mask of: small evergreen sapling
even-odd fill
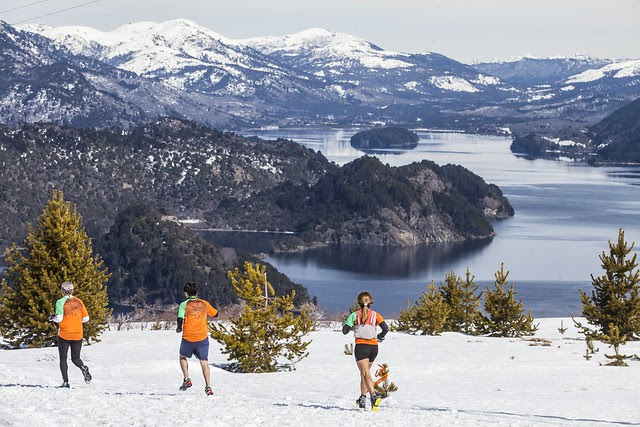
[[[92,244],[83,227],[81,217],[76,211],[76,207],[65,201],[61,191],[54,191],[52,200],[48,202],[35,227],[29,225],[28,234],[21,248],[15,243],[6,250],[5,255],[8,266],[4,273],[0,298],[0,333],[9,344],[16,347],[23,346],[36,347],[53,345],[56,341],[57,327],[47,319],[55,310],[55,303],[61,297],[60,284],[68,280],[75,285],[74,295],[82,300],[91,319],[83,325],[84,340],[88,343],[98,340],[99,335],[107,328],[110,315],[106,286],[109,275],[100,258],[93,254]]]
[[[504,264],[502,263],[500,269],[495,274],[494,290],[492,290],[487,287],[485,293],[485,311],[489,316],[486,322],[486,327],[487,331],[491,336],[514,337],[533,335],[539,326],[532,324],[534,320],[530,312],[525,315],[522,301],[516,301],[515,297],[516,293],[513,284],[506,291],[505,288],[508,282],[508,277],[509,271],[504,272]]]
[[[344,354],[347,355],[353,355],[354,349],[354,344],[352,343],[350,344],[345,344],[344,349]]]
[[[374,387],[378,395],[383,399],[387,398],[389,394],[398,390],[398,388],[393,382],[389,382],[388,376],[389,374],[389,366],[385,363],[377,366],[379,367],[375,373],[376,380],[374,383]]]
[[[563,336],[564,334],[568,329],[563,326],[563,320],[561,320],[561,325],[558,329],[559,333]]]
[[[603,335],[603,341],[609,345],[609,347],[613,347],[614,351],[613,355],[605,354],[606,359],[613,360],[605,365],[609,366],[628,366],[625,360],[631,358],[632,356],[623,355],[619,353],[619,346],[626,344],[627,339],[625,335],[620,335],[620,329],[615,325],[611,324],[608,329],[609,329],[609,333],[607,335]]]
[[[286,359],[287,367],[291,368],[300,360],[308,356],[307,348],[311,342],[303,340],[313,328],[313,323],[305,309],[296,318],[293,314],[295,291],[288,295],[276,296],[273,288],[266,278],[266,266],[254,265],[247,262],[242,272],[237,268],[229,274],[234,291],[240,300],[244,301],[244,306],[240,314],[230,320],[231,327],[220,324],[210,324],[211,336],[223,345],[222,353],[228,355],[228,359],[234,361],[232,369],[242,372],[273,372],[278,370],[280,359]]]
[[[590,360],[595,353],[599,351],[599,349],[596,349],[593,342],[593,338],[587,335],[585,338],[586,349],[585,353],[586,354],[582,356],[587,360]]]

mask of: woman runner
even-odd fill
[[[376,411],[381,401],[381,397],[376,393],[370,371],[374,361],[378,353],[378,341],[383,341],[389,329],[381,315],[370,309],[373,302],[372,296],[367,292],[361,292],[358,296],[356,302],[359,308],[357,311],[350,314],[344,323],[342,332],[346,335],[353,329],[355,337],[355,343],[354,354],[358,368],[360,372],[360,396],[356,402],[359,407],[364,409],[366,406],[366,393],[369,392],[372,410]],[[381,328],[382,332],[376,335],[377,331],[377,325]]]

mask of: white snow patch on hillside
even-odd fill
[[[575,89],[575,86],[571,85],[567,85],[569,86],[565,86],[560,89],[562,91],[570,91]]]
[[[474,83],[487,86],[488,85],[497,85],[501,84],[501,82],[499,78],[493,76],[489,76],[481,74],[479,74],[477,78],[473,81]]]
[[[479,90],[468,81],[462,78],[453,76],[434,76],[429,79],[430,83],[439,88],[446,90],[458,92],[479,92]]]
[[[189,365],[194,386],[185,392],[177,391],[182,379],[177,357],[180,336],[173,331],[129,330],[105,332],[100,343],[83,347],[82,358],[90,368],[94,379],[90,385],[83,384],[80,371],[69,363],[71,389],[56,388],[61,383],[57,348],[0,350],[0,423],[8,425],[33,425],[64,426],[80,423],[87,425],[172,425],[187,419],[190,424],[230,426],[371,425],[402,426],[598,426],[640,423],[640,409],[634,398],[640,393],[639,362],[633,362],[626,368],[599,366],[612,351],[600,343],[600,350],[590,362],[582,358],[586,345],[569,319],[563,319],[567,331],[562,337],[558,331],[561,319],[540,319],[540,328],[535,337],[549,339],[549,347],[525,339],[476,337],[447,332],[441,336],[415,336],[392,332],[381,345],[376,363],[389,363],[390,379],[400,388],[383,402],[378,413],[356,409],[355,400],[359,394],[359,378],[353,357],[343,354],[344,345],[353,342],[353,335],[343,336],[337,329],[323,328],[310,334],[309,357],[298,363],[296,371],[265,374],[235,374],[221,369],[227,362],[217,342],[211,340],[210,359],[214,397],[204,396],[204,385],[197,362],[191,359]],[[630,342],[620,349],[625,354],[640,353],[640,342]]]
[[[565,83],[583,83],[598,80],[607,77],[620,78],[640,76],[640,60],[627,60],[613,63],[597,69],[591,69],[575,75],[568,78]]]
[[[571,140],[562,140],[559,138],[544,138],[558,145],[563,146],[578,146],[585,147],[585,144],[576,142]]]
[[[338,67],[346,62],[357,62],[368,68],[387,69],[412,67],[412,64],[403,60],[408,54],[383,50],[363,39],[349,34],[337,33],[321,28],[312,28],[300,32],[283,36],[276,36],[258,37],[241,40],[236,40],[237,43],[249,46],[267,55],[277,53],[287,56],[294,56],[312,53],[311,62],[321,62],[330,67]]]
[[[403,84],[404,87],[410,90],[416,90],[417,86],[418,86],[418,82],[414,81],[410,81]]]

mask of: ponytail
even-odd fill
[[[370,305],[373,301],[373,299],[369,293],[365,291],[360,293],[357,297],[356,303],[361,309],[361,316],[359,320],[359,323],[365,324],[369,314],[369,309],[368,305]],[[368,300],[365,306],[365,299]]]

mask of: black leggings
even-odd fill
[[[71,359],[73,364],[79,368],[83,367],[83,363],[80,358],[80,354],[82,346],[82,340],[66,340],[58,336],[58,347],[60,359],[60,368],[63,378],[63,382],[68,382],[68,373],[67,356],[69,347],[71,347]]]

